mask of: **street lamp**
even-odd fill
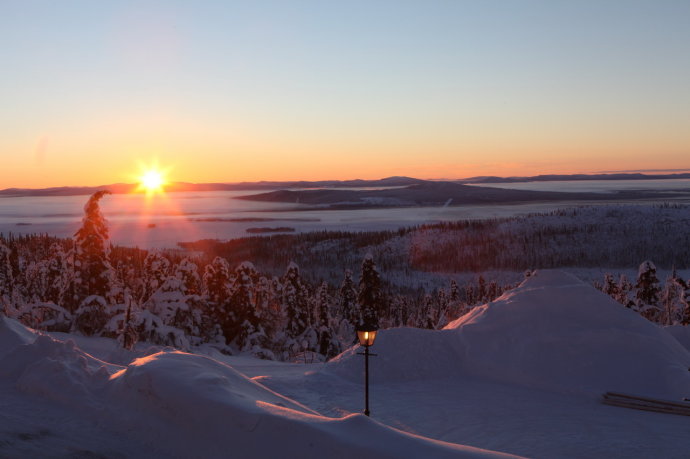
[[[373,345],[375,340],[378,328],[370,326],[361,326],[357,328],[357,335],[360,345],[365,349],[364,353],[357,353],[365,356],[365,408],[364,413],[367,417],[370,415],[369,406],[369,374],[368,367],[369,369],[368,360],[369,356],[375,356],[377,355],[369,352],[369,347]]]

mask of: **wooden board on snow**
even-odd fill
[[[634,409],[672,414],[683,415],[690,416],[690,403],[679,401],[672,401],[620,393],[608,392],[603,395],[602,403],[610,405]]]

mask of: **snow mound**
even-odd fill
[[[125,369],[112,376],[107,405],[119,408],[109,416],[151,442],[165,441],[170,454],[176,457],[283,457],[306,458],[351,456],[392,458],[403,457],[503,457],[493,452],[417,437],[380,424],[361,415],[352,415],[338,419],[324,417],[305,407],[266,388],[226,365],[204,356],[179,352],[157,354],[136,360]]]
[[[17,346],[31,343],[35,340],[37,335],[32,331],[13,319],[0,315],[0,357],[1,357],[10,352]]]
[[[665,327],[665,330],[675,338],[685,348],[690,351],[690,327],[681,325],[673,325]]]
[[[571,275],[558,271],[539,271],[514,290],[506,293],[494,302],[480,307],[448,325],[446,329],[455,331],[456,345],[463,353],[462,364],[468,372],[480,377],[560,392],[601,393],[607,391],[628,392],[643,395],[677,398],[687,395],[690,384],[690,353],[664,330]]]
[[[370,361],[370,376],[372,384],[391,381],[470,377],[564,393],[600,394],[607,391],[625,392],[676,399],[687,396],[690,389],[690,352],[665,330],[617,303],[606,295],[567,273],[545,270],[537,273],[493,302],[476,308],[439,331],[399,328],[380,331],[371,352],[378,354]],[[362,349],[355,346],[325,365],[324,371],[352,381],[362,381],[364,367],[361,356],[355,355]]]
[[[33,342],[17,346],[10,352],[0,358],[0,380],[9,381],[19,390],[27,394],[40,396],[52,401],[77,407],[94,403],[93,390],[104,385],[107,381],[109,376],[107,365],[76,348],[73,341],[57,341],[46,335],[38,335]]]
[[[126,368],[111,377],[110,398],[118,404],[128,403],[139,410],[146,410],[179,420],[188,424],[192,427],[203,421],[213,420],[248,431],[252,429],[256,422],[256,416],[247,415],[237,416],[238,411],[245,414],[258,413],[257,401],[284,407],[303,412],[314,413],[313,411],[268,389],[243,375],[231,367],[205,356],[174,351],[175,352],[161,352],[135,360]]]

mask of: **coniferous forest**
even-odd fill
[[[653,254],[656,260],[685,269],[690,257],[688,235],[676,227],[685,223],[683,219],[668,217],[688,210],[683,206],[587,207],[515,218],[444,223],[384,232],[319,232],[180,244],[184,250],[151,251],[110,245],[107,222],[98,205],[105,192],[101,191],[88,198],[81,226],[72,239],[60,239],[44,235],[0,236],[0,299],[3,313],[39,330],[69,332],[115,338],[128,350],[140,342],[186,349],[208,342],[226,353],[247,352],[263,358],[292,361],[329,359],[354,343],[356,326],[368,324],[384,328],[403,326],[438,329],[475,307],[493,300],[516,284],[479,277],[461,285],[456,281],[422,287],[411,282],[423,272],[510,270],[528,275],[532,269],[571,266],[631,267]],[[649,320],[665,325],[690,324],[690,286],[675,272],[661,283],[651,260],[641,263],[636,280],[609,274],[596,287]]]

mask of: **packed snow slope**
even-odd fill
[[[543,270],[528,278],[517,288],[506,293],[495,301],[474,309],[468,314],[450,323],[441,331],[400,328],[380,331],[375,344],[377,354],[372,380],[376,382],[429,379],[464,375],[495,382],[513,384],[552,392],[599,395],[607,391],[623,392],[681,400],[690,393],[690,353],[671,334],[571,275],[560,271]],[[361,377],[361,360],[352,348],[328,364],[324,371],[353,380]]]
[[[435,457],[505,457],[501,454],[429,439],[399,431],[359,414],[351,414],[338,418],[325,417],[302,405],[270,390],[227,365],[209,357],[175,351],[157,353],[135,359],[126,366],[107,363],[79,349],[73,340],[60,341],[46,335],[36,334],[10,319],[0,317],[0,392],[4,395],[0,404],[0,457],[277,457],[291,458],[352,457],[400,458]]]

